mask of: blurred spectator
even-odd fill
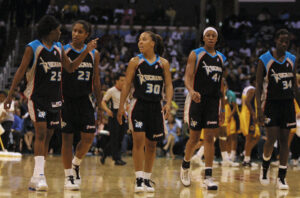
[[[174,159],[175,157],[174,153],[173,152],[173,148],[174,146],[179,140],[178,136],[180,136],[181,130],[179,126],[176,122],[175,120],[175,116],[176,112],[173,111],[169,116],[167,121],[166,126],[168,133],[165,138],[164,142],[165,146],[162,148],[166,151],[168,151],[169,150],[171,158]]]
[[[136,10],[134,8],[128,7],[130,8],[126,8],[124,12],[124,15],[122,19],[122,25],[133,25],[134,18],[136,15]]]
[[[55,0],[51,0],[49,5],[48,6],[47,11],[46,9],[46,14],[48,15],[52,15],[56,17],[58,19],[60,19],[60,14],[58,5],[57,5]]]
[[[176,10],[172,7],[174,6],[170,6],[165,12],[166,15],[169,21],[169,25],[172,26],[173,26],[175,21],[176,15]]]
[[[79,14],[81,18],[81,19],[88,20],[89,16],[91,10],[89,6],[86,2],[85,0],[81,0],[79,6]]]
[[[4,130],[4,132],[1,136],[5,149],[8,149],[9,137],[9,136],[11,132],[11,128],[13,124],[14,120],[14,116],[13,114],[15,110],[15,106],[14,101],[12,101],[10,109],[6,110],[5,111],[3,103],[7,96],[7,93],[4,91],[0,91],[0,122]]]
[[[114,15],[113,13],[114,18],[113,23],[116,24],[120,24],[125,12],[125,11],[122,4],[120,4],[117,6],[118,7],[114,9]]]
[[[257,18],[258,22],[263,22],[267,21],[271,19],[271,15],[269,10],[267,9],[269,8],[263,8],[259,14],[258,14]]]

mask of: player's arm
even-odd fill
[[[89,52],[90,52],[97,47],[97,42],[98,38],[96,38],[88,43],[86,49],[81,53],[80,54],[75,60],[71,61],[69,57],[66,54],[63,48],[62,49],[62,65],[66,70],[67,72],[71,73],[75,71],[79,66],[80,64],[85,58]]]
[[[171,75],[170,71],[170,67],[169,62],[165,59],[162,58],[163,64],[164,80],[166,92],[166,99],[167,103],[164,106],[162,110],[163,110],[165,117],[165,119],[167,119],[169,115],[169,112],[171,108],[171,104],[173,96],[173,88]]]
[[[259,60],[257,69],[256,78],[256,88],[255,95],[257,104],[258,122],[262,125],[264,121],[264,117],[261,106],[261,96],[263,87],[264,70],[265,69],[262,61],[260,60]]]
[[[294,76],[294,92],[295,98],[299,106],[300,102],[300,93],[298,88],[297,77],[297,73],[296,75],[297,68],[298,60],[297,58],[294,66],[294,72],[293,70]]]
[[[125,111],[124,109],[124,105],[127,97],[130,91],[131,85],[131,84],[133,80],[137,65],[138,65],[139,58],[137,57],[135,57],[131,59],[129,63],[126,71],[125,82],[122,89],[121,94],[119,107],[117,117],[119,123],[122,124],[122,116],[123,116]]]
[[[97,106],[98,107],[97,112],[97,117],[98,121],[100,121],[101,113],[101,103],[102,97],[101,86],[99,74],[99,70],[98,66],[100,61],[100,55],[98,51],[96,49],[95,54],[95,56],[93,72],[93,91],[96,98]]]
[[[24,76],[25,73],[29,65],[33,58],[33,50],[31,47],[27,46],[24,53],[21,63],[15,74],[13,81],[11,86],[7,97],[4,103],[4,107],[5,109],[9,109],[11,104],[12,98],[12,97],[17,86]]]
[[[192,51],[189,56],[188,59],[186,67],[185,76],[185,85],[189,92],[192,100],[197,103],[199,103],[201,99],[200,93],[196,92],[195,92],[193,84],[195,72],[196,56],[195,52]]]
[[[223,81],[226,79],[222,78],[221,83],[220,90],[221,96],[220,100],[221,98],[221,110],[219,118],[219,125],[222,125],[224,123],[225,119],[225,96],[224,85]]]
[[[250,89],[247,93],[246,100],[245,98],[245,103],[248,109],[249,110],[252,117],[255,122],[256,122],[256,115],[255,110],[252,106],[251,104],[251,100],[253,99],[255,95],[255,91],[254,89]]]

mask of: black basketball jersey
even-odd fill
[[[280,62],[273,57],[270,51],[268,51],[259,58],[262,62],[265,68],[264,73],[264,80],[263,87],[262,100],[269,99],[273,100],[284,99],[290,99],[294,98],[294,91],[293,93],[294,85],[294,66],[296,57],[290,53],[286,52],[284,61]]]
[[[202,47],[197,49],[193,50],[195,53],[197,58],[196,59],[195,67],[194,86],[194,90],[198,92],[203,96],[212,97],[217,97],[217,98],[221,96],[221,92],[220,89],[223,71],[223,67],[225,60],[226,62],[226,57],[221,53],[217,50],[215,56],[213,56],[209,53]]]
[[[147,101],[154,101],[152,102],[160,101],[162,98],[162,93],[164,82],[163,65],[158,54],[156,61],[151,64],[150,64],[142,54],[138,54],[139,60],[139,64],[136,70],[134,78],[134,90],[133,97]]]
[[[38,40],[35,40],[30,43],[27,46],[31,47],[33,51],[33,58],[31,62],[30,69],[27,71],[26,76],[27,81],[26,90],[23,92],[28,99],[37,101],[39,100],[43,102],[46,106],[46,108],[57,108],[61,106],[61,72],[62,68],[61,59],[62,45],[58,42],[54,42],[50,50],[45,46]]]
[[[91,94],[92,93],[93,75],[94,64],[95,54],[95,50],[92,50],[85,58],[80,64],[80,66],[72,73],[68,73],[64,68],[62,75],[63,95],[69,97],[78,97]],[[85,45],[83,49],[80,51],[75,50],[70,44],[68,44],[64,46],[65,53],[72,61],[74,60],[85,50],[87,46]]]

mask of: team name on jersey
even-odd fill
[[[57,62],[51,61],[48,62],[44,61],[42,57],[40,57],[41,63],[40,61],[40,65],[42,65],[44,69],[45,73],[47,73],[49,69],[53,68],[57,68],[61,67],[61,62]]]
[[[79,66],[79,68],[93,68],[93,64],[89,62],[82,62]]]
[[[290,78],[294,76],[295,75],[291,72],[277,73],[272,69],[272,71],[271,69],[272,73],[271,76],[274,77],[274,78],[276,82],[277,84],[279,80],[286,78]]]
[[[163,79],[163,77],[162,76],[152,75],[145,75],[140,72],[140,69],[138,69],[139,74],[136,75],[140,78],[139,79],[141,86],[144,82],[151,81],[162,81]]]
[[[207,65],[205,61],[203,61],[204,66],[203,67],[206,71],[207,75],[208,75],[213,72],[215,71],[220,72],[222,72],[222,68],[219,66]]]

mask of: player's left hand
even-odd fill
[[[164,105],[162,109],[162,113],[164,114],[164,118],[167,119],[168,119],[168,118],[170,111],[171,105],[167,103],[167,104]]]
[[[97,111],[97,115],[96,126],[99,126],[101,123],[102,117],[102,113],[101,109],[98,109]]]
[[[220,126],[224,124],[225,118],[225,112],[221,112],[219,118],[219,124]]]

